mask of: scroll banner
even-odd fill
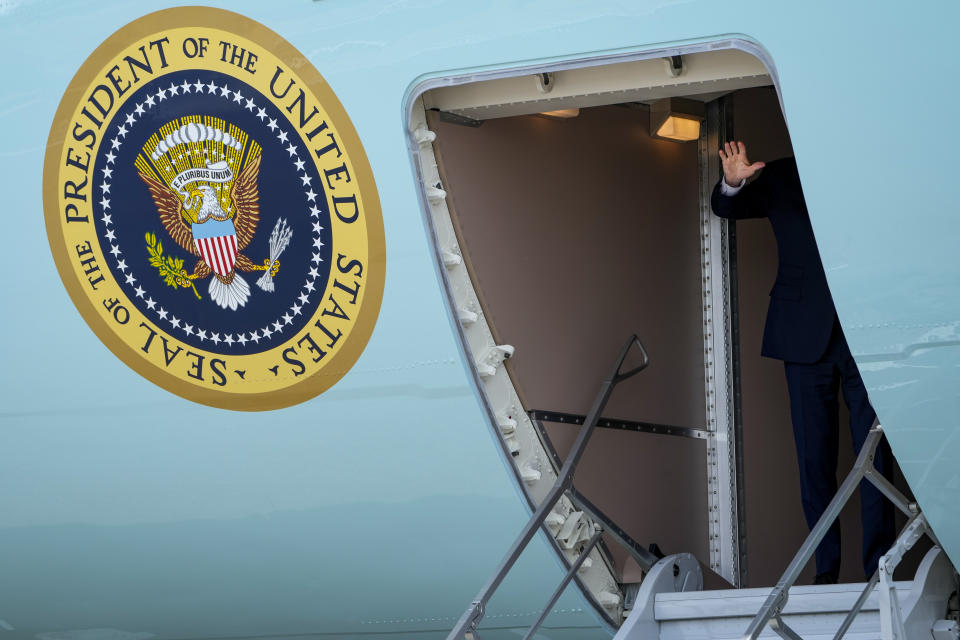
[[[224,160],[216,163],[208,164],[206,168],[193,168],[182,171],[171,181],[170,187],[184,195],[186,195],[182,188],[187,185],[199,181],[203,181],[219,183],[225,183],[234,180],[234,175]]]

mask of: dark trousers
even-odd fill
[[[838,323],[836,323],[826,352],[819,362],[811,364],[784,362],[800,473],[803,510],[809,527],[814,526],[837,491],[837,470],[839,427],[838,389],[842,391],[850,416],[850,427],[855,453],[859,452],[875,419],[864,385]],[[889,549],[895,538],[894,507],[872,484],[865,480],[860,485],[861,512],[863,531],[863,569],[868,578],[876,570],[879,558]],[[838,577],[840,566],[841,537],[839,522],[835,521],[816,551],[817,573]],[[892,472],[892,454],[885,438],[878,447],[875,458],[875,466],[888,480]]]

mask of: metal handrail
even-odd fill
[[[800,636],[782,620],[781,614],[788,600],[789,590],[793,585],[862,479],[866,479],[912,520],[919,512],[917,505],[910,501],[874,468],[874,455],[883,435],[883,429],[876,419],[869,432],[853,467],[822,515],[748,627],[742,640],[756,640],[768,624],[779,636],[788,640],[802,640]],[[876,579],[876,574],[870,581],[836,637],[842,637],[853,617],[862,605]]]
[[[572,484],[574,472],[585,450],[590,437],[599,420],[613,390],[618,384],[642,371],[649,363],[649,356],[637,335],[632,335],[621,351],[610,374],[604,381],[553,486],[539,505],[510,548],[493,575],[483,587],[448,635],[447,640],[477,640],[479,624],[485,613],[486,605],[537,531],[541,529],[548,514]],[[639,365],[625,372],[620,372],[626,358],[634,345],[639,348],[642,359]],[[600,532],[596,531],[591,541],[574,564],[581,563],[599,539]],[[651,552],[648,557],[639,556],[646,561],[640,564],[648,570],[658,560]],[[545,610],[540,620],[535,623],[534,630],[541,624],[552,603]],[[577,573],[573,570],[567,574],[564,585]]]

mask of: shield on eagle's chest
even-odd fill
[[[221,276],[225,276],[232,272],[236,261],[237,251],[237,239],[234,225],[232,220],[219,221],[208,218],[204,223],[193,223],[192,230],[195,244],[202,258],[215,273]]]

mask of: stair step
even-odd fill
[[[741,640],[754,617],[762,610],[773,588],[701,591],[700,564],[689,552],[664,557],[652,567],[641,584],[630,613],[616,635],[615,640]],[[941,621],[956,584],[956,571],[940,547],[934,546],[925,555],[912,581],[893,582],[905,639],[931,638],[934,625]],[[791,588],[782,615],[783,622],[805,640],[831,640],[865,588],[866,582],[833,585],[804,585]],[[874,587],[843,638],[847,640],[879,640],[881,631],[879,591]],[[758,636],[764,639],[780,639],[768,625]]]
[[[691,629],[683,629],[667,627],[662,628],[659,640],[741,640],[745,634],[746,624],[738,627],[715,627]],[[819,629],[809,628],[802,628],[797,625],[790,623],[792,628],[800,635],[803,640],[834,640],[838,625],[821,625]],[[843,640],[880,640],[879,620],[875,619],[871,628],[865,628],[857,629],[855,625],[843,636]],[[758,637],[762,640],[782,640],[769,626]]]
[[[771,592],[770,588],[656,594],[655,617],[660,623],[661,640],[717,640],[741,638],[750,622],[762,606]],[[851,608],[867,583],[832,585],[798,586],[792,588],[783,615],[784,620],[806,640],[831,640],[846,614]],[[879,640],[879,606],[877,592],[873,591],[845,637],[846,640]],[[911,586],[910,582],[896,583],[898,595],[906,595]],[[760,638],[779,638],[773,630],[766,628]]]
[[[705,618],[753,617],[760,609],[771,592],[771,588],[753,588],[749,589],[670,593],[660,593],[655,596],[655,618],[660,621]],[[867,583],[846,583],[848,584],[796,586],[791,589],[783,615],[844,613],[850,610]],[[867,599],[862,611],[875,611],[879,608],[876,589]],[[906,594],[910,589],[912,582],[895,582],[899,594]]]

